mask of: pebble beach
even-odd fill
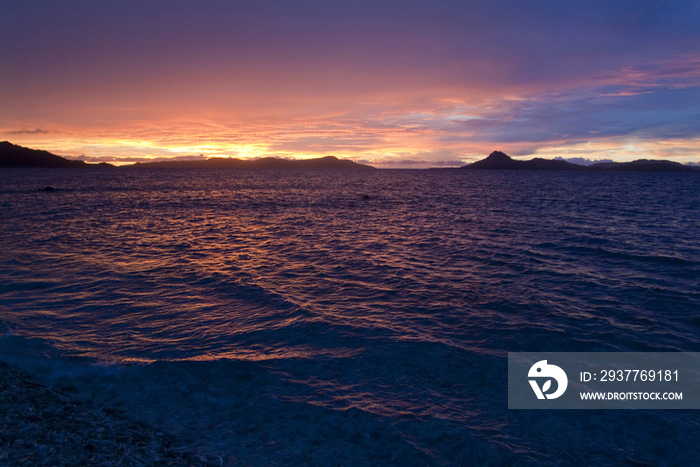
[[[141,423],[128,419],[116,411],[100,409],[76,398],[69,389],[50,388],[38,383],[25,374],[14,369],[0,361],[0,465],[9,467],[50,466],[98,466],[102,467],[133,466],[168,466],[201,467],[223,465],[222,458],[208,458],[181,447],[178,438]]]

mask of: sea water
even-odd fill
[[[312,171],[238,170],[74,170],[4,169],[0,175],[0,357],[50,384],[76,391],[78,396],[180,435],[186,445],[230,465],[583,465],[689,465],[700,459],[700,415],[694,411],[516,411],[507,409],[507,352],[528,351],[700,351],[700,177],[695,174],[429,170]],[[55,191],[37,191],[49,184]]]

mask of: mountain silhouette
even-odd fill
[[[291,160],[268,157],[259,159],[247,160],[232,158],[213,157],[205,160],[179,161],[140,162],[123,167],[136,169],[151,168],[199,169],[205,168],[228,169],[374,169],[374,167],[357,163],[349,160],[341,160],[334,156],[327,156],[322,158],[299,160]]]
[[[104,163],[96,164],[89,164],[83,161],[66,159],[62,157],[43,150],[37,150],[15,145],[7,141],[0,142],[0,168],[82,168],[105,167],[113,167],[112,165]]]
[[[550,170],[583,171],[689,172],[700,173],[700,168],[684,165],[677,162],[658,160],[637,160],[625,163],[611,162],[597,163],[586,167],[560,160],[552,160],[537,158],[525,161],[517,160],[500,151],[494,151],[485,159],[463,166],[459,170]],[[133,169],[157,168],[194,169],[206,168],[221,169],[376,169],[373,167],[348,160],[341,160],[333,155],[314,159],[292,160],[269,157],[250,160],[216,157],[203,160],[181,161],[140,162],[122,167]],[[92,164],[77,160],[70,160],[43,150],[36,150],[16,145],[4,140],[0,145],[0,168],[75,168],[116,167],[106,163]]]
[[[501,151],[494,151],[486,158],[459,168],[466,170],[554,170],[577,171],[638,171],[661,172],[700,172],[697,168],[670,161],[648,160],[640,160],[624,163],[599,163],[588,166],[583,166],[559,160],[552,160],[537,158],[525,161],[515,160]]]
[[[585,170],[585,167],[558,160],[550,160],[538,158],[526,161],[515,160],[506,154],[500,151],[494,151],[486,158],[461,168],[471,170],[489,169],[494,170]]]
[[[630,162],[622,163],[613,162],[599,163],[589,166],[587,170],[600,171],[632,171],[653,172],[657,171],[672,172],[700,172],[700,169],[671,161],[641,159]]]
[[[173,161],[141,162],[121,167],[130,168],[165,168],[188,169],[210,168],[223,169],[375,169],[373,167],[348,160],[341,160],[334,156],[327,156],[322,158],[299,160],[289,160],[270,157],[250,160],[216,157],[204,160],[184,161]],[[108,163],[91,164],[77,160],[70,160],[43,150],[37,150],[19,146],[5,141],[0,143],[0,168],[75,168],[116,167]]]

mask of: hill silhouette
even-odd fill
[[[123,166],[127,168],[160,168],[193,169],[211,168],[222,169],[374,169],[373,167],[361,164],[348,160],[341,160],[334,156],[327,156],[322,158],[299,160],[291,160],[269,157],[251,160],[246,160],[234,158],[210,158],[205,160],[179,161],[139,162],[132,165]]]
[[[205,160],[181,161],[139,162],[131,165],[122,166],[128,168],[170,168],[183,169],[204,168],[227,169],[364,169],[374,169],[374,167],[353,162],[349,160],[341,160],[334,156],[328,156],[320,158],[301,160],[289,160],[270,157],[260,159],[248,160],[232,158],[210,158]],[[75,168],[116,167],[106,163],[92,164],[77,160],[70,160],[43,150],[37,150],[19,146],[5,141],[0,143],[0,168]]]
[[[700,173],[700,168],[690,166],[671,161],[653,160],[639,160],[624,163],[612,162],[597,163],[586,167],[560,160],[552,160],[537,158],[525,161],[517,160],[500,151],[494,151],[486,158],[460,168],[460,170],[554,170],[579,171],[691,172]],[[203,160],[181,161],[138,162],[124,167],[133,169],[154,168],[196,169],[204,168],[209,169],[375,169],[373,167],[348,160],[341,160],[333,155],[314,159],[292,160],[269,157],[251,160],[215,157]],[[106,163],[92,164],[77,160],[70,160],[43,150],[36,150],[16,145],[4,140],[0,145],[0,168],[75,168],[116,167]]]
[[[624,163],[598,163],[586,167],[559,160],[550,160],[537,158],[525,161],[515,160],[501,151],[494,151],[486,158],[460,168],[467,170],[555,170],[578,171],[638,171],[661,172],[700,172],[699,169],[681,164],[677,162],[653,160],[640,160]]]
[[[37,150],[15,145],[7,141],[0,142],[0,168],[83,168],[106,167],[113,167],[112,165],[104,163],[96,164],[89,164],[83,161],[75,160],[70,160],[43,150]]]
[[[526,161],[515,160],[503,152],[497,151],[493,151],[488,157],[484,159],[461,168],[470,170],[479,169],[512,170],[585,170],[585,167],[558,160],[550,160],[539,158]]]
[[[651,160],[642,159],[624,163],[610,162],[594,164],[588,167],[588,170],[599,171],[635,171],[652,172],[656,171],[675,172],[700,172],[700,169],[671,161]]]

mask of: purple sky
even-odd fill
[[[331,154],[386,167],[461,165],[498,149],[515,156],[528,156],[625,160],[662,157],[682,162],[700,162],[700,1],[461,1],[457,2],[257,1],[33,1],[23,2],[0,0],[0,139],[87,160],[131,161],[137,159],[204,155],[314,157]]]

